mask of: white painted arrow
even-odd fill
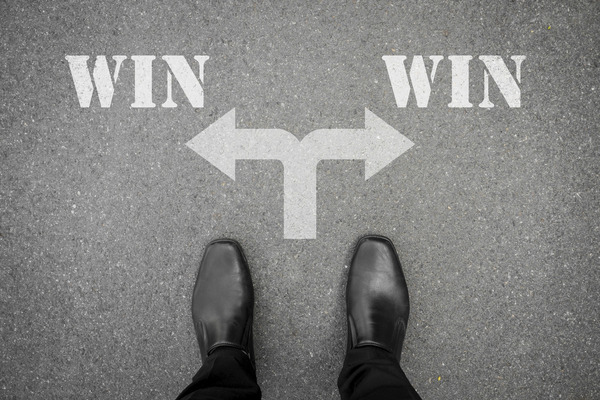
[[[235,160],[248,159],[273,159],[281,161],[284,167],[284,239],[312,239],[316,237],[316,184],[317,164],[322,160],[365,160],[365,180],[377,173],[396,158],[413,146],[411,141],[369,110],[365,108],[365,129],[321,129],[311,132],[301,142],[289,132],[279,129],[235,129],[235,109],[233,109],[185,144],[235,181]]]

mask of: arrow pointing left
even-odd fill
[[[186,145],[235,181],[235,166],[236,160],[247,159],[270,159],[284,161],[287,157],[287,153],[298,145],[298,139],[289,132],[281,129],[236,129],[235,109],[232,109],[188,142]]]

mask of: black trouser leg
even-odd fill
[[[421,399],[406,377],[394,355],[382,349],[372,346],[366,346],[348,351],[343,367],[338,380],[338,386],[342,400],[401,400],[406,399],[417,400]]]
[[[192,383],[178,396],[176,400],[261,400],[261,391],[258,385],[255,371],[248,356],[239,349],[223,347],[215,350],[207,359],[193,379]]]

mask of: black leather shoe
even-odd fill
[[[346,294],[348,326],[348,349],[352,349],[366,346],[375,346],[391,352],[400,361],[401,353],[409,316],[409,303],[408,290],[397,253],[391,241],[387,238],[380,236],[367,236],[359,240],[352,261],[349,273]]]
[[[200,264],[192,300],[192,316],[203,362],[216,349],[220,347],[238,348],[247,354],[254,365],[254,354],[252,329],[254,301],[253,287],[248,264],[240,246],[237,242],[227,239],[223,239],[212,242],[206,247],[203,259]]]

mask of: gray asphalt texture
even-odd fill
[[[231,237],[242,243],[251,267],[256,293],[255,335],[258,376],[264,399],[337,399],[336,381],[344,356],[346,337],[344,287],[352,250],[360,235],[375,233],[390,236],[398,249],[411,294],[411,316],[401,365],[423,399],[600,399],[599,265],[600,261],[599,31],[600,3],[594,0],[552,1],[439,2],[427,1],[379,2],[239,2],[227,1],[54,2],[0,1],[0,333],[0,399],[175,399],[201,364],[190,314],[191,290],[204,247],[212,238]],[[363,128],[365,106],[409,138],[416,145],[366,182],[362,161],[323,161],[318,171],[318,236],[316,240],[283,240],[283,168],[277,161],[238,161],[235,182],[185,146],[186,142],[235,106],[238,128],[283,128],[300,138],[319,128]],[[205,67],[205,108],[193,109],[176,86],[177,109],[133,109],[133,69],[131,60],[124,62],[111,109],[100,109],[96,95],[89,109],[80,109],[65,55],[121,55],[154,55],[210,55]],[[483,96],[483,71],[474,60],[471,69],[471,109],[449,109],[451,76],[448,55],[523,55],[522,107],[510,109],[493,84],[491,95],[497,107],[488,110],[477,107]],[[443,55],[428,108],[396,106],[382,55]],[[154,101],[160,105],[165,97],[165,68],[157,59],[154,78]]]

